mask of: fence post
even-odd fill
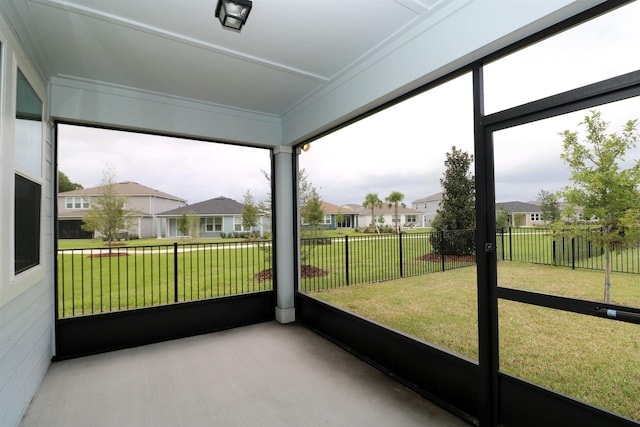
[[[504,237],[504,227],[501,227],[501,239],[502,257],[503,262],[505,259],[505,254]]]
[[[177,242],[174,242],[173,247],[174,245],[174,302],[178,303],[178,246]]]
[[[512,228],[510,225],[509,230],[509,260],[512,261],[513,261],[512,250],[513,246],[512,241]]]
[[[349,263],[349,247],[348,243],[349,239],[348,240],[349,235],[345,235],[345,267],[346,281],[346,285],[349,286],[350,284]]]
[[[399,265],[400,278],[404,277],[403,268],[403,247],[402,232],[398,233],[399,239],[399,257],[400,267]]]
[[[556,240],[555,237],[552,241],[552,257],[553,257],[552,261],[554,266],[557,265],[556,262],[557,255],[556,248]]]
[[[441,264],[442,270],[444,273],[445,269],[445,253],[444,255],[445,241],[444,243],[445,235],[444,230],[440,230],[440,240],[441,244],[440,248],[441,252]]]
[[[571,249],[572,265],[572,269],[575,270],[575,237],[572,237],[571,242]]]

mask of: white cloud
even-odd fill
[[[219,196],[225,196],[241,201],[246,191],[251,190],[257,200],[263,200],[268,190],[268,183],[260,171],[270,169],[269,150],[149,135],[76,126],[62,125],[60,129],[58,153],[59,168],[73,181],[88,187],[99,185],[102,179],[102,171],[109,167],[114,167],[117,181],[133,181],[185,199],[193,203]]]

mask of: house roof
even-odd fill
[[[145,186],[135,182],[127,181],[126,182],[116,183],[114,184],[116,193],[122,196],[127,196],[131,197],[138,196],[149,196],[156,197],[183,202],[186,202],[186,200],[170,194]],[[83,196],[97,196],[102,195],[102,190],[103,186],[98,186],[58,193],[58,197]]]
[[[421,198],[413,201],[412,203],[415,204],[424,203],[432,201],[442,201],[444,197],[444,192],[439,192],[426,197]]]
[[[508,202],[496,203],[496,210],[501,208],[505,210],[510,213],[534,213],[541,212],[541,208],[538,205],[531,203],[516,201],[512,201]]]
[[[199,215],[241,215],[244,205],[232,199],[222,196],[220,196],[215,198],[174,209],[160,213],[159,216],[176,216],[184,214],[193,213]]]
[[[336,205],[323,201],[322,200],[321,205],[322,211],[326,214],[336,214],[340,213],[345,214],[358,214],[355,210],[350,208],[346,206],[340,206]]]
[[[358,212],[362,210],[362,206],[359,204],[353,203],[351,204],[347,204],[343,205],[343,206],[356,212]]]

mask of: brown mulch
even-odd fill
[[[474,255],[445,255],[445,262],[450,262],[473,263],[477,262]],[[434,253],[431,253],[415,258],[420,261],[435,262],[442,262],[442,256],[438,254]]]
[[[308,265],[303,265],[301,268],[301,278],[307,278],[322,277],[327,275],[330,273],[326,270],[320,269],[320,268]],[[265,281],[272,280],[272,270],[270,267],[269,269],[265,269],[255,275],[258,281]]]

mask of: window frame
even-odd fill
[[[32,277],[33,281],[25,282],[27,286],[34,284],[44,276],[43,265],[43,245],[45,177],[44,167],[46,154],[45,147],[47,139],[45,133],[46,126],[44,114],[45,110],[43,99],[34,86],[26,71],[19,64],[15,63],[13,69],[14,74],[13,87],[14,108],[13,115],[14,132],[13,137],[14,150],[22,137],[19,133],[19,120],[33,121],[38,123],[38,131],[39,145],[38,150],[39,164],[35,169],[20,162],[14,151],[13,164],[13,191],[12,203],[13,207],[12,234],[11,273],[12,283],[21,282],[24,277]],[[16,188],[18,180],[24,180],[37,188],[36,194],[37,200],[33,201],[39,209],[35,218],[37,233],[35,237],[37,244],[32,258],[36,261],[26,266],[20,265],[18,258],[18,240],[22,234],[18,229],[19,222],[25,219],[17,217],[18,202]],[[21,88],[27,88],[21,82],[26,82],[29,91],[24,98],[20,98]],[[29,104],[29,99],[36,102],[37,109],[33,109],[33,104]],[[20,112],[21,104],[26,111]],[[19,101],[26,100],[27,107],[24,103]],[[24,135],[28,137],[33,137],[34,135]]]

